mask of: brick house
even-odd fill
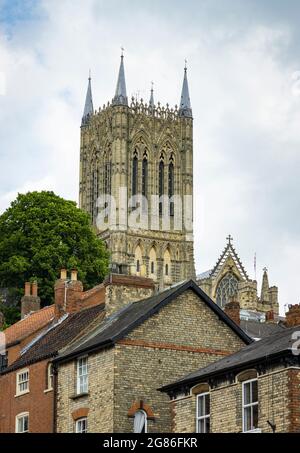
[[[103,301],[103,289],[101,285],[90,291],[83,292],[82,285],[77,279],[77,275],[73,272],[70,282],[66,278],[66,272],[62,271],[61,279],[56,282],[55,289],[55,304],[39,310],[39,300],[32,300],[38,296],[29,294],[29,283],[25,289],[25,295],[22,300],[22,313],[23,319],[4,331],[6,339],[6,359],[0,377],[0,432],[54,432],[55,394],[52,360],[60,349],[77,337],[103,315],[104,306]]]
[[[170,380],[176,379],[186,371],[193,371],[200,363],[205,366],[240,349],[252,341],[237,324],[192,281],[185,282],[159,293],[153,293],[145,299],[140,289],[140,297],[131,298],[132,303],[128,303],[130,298],[126,296],[130,282],[138,281],[139,277],[113,275],[107,284],[106,293],[106,318],[92,329],[61,351],[54,362],[57,373],[57,404],[56,423],[58,432],[170,432],[172,424],[168,396],[156,390]]]
[[[179,433],[196,432],[227,432],[231,433],[246,432],[291,432],[300,432],[300,359],[299,355],[300,321],[300,307],[296,306],[291,308],[286,318],[287,328],[245,347],[238,352],[197,370],[170,384],[163,386],[160,390],[169,395],[173,422],[173,432]]]

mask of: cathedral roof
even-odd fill
[[[230,235],[227,239],[228,241],[226,246],[218,260],[215,266],[212,270],[209,276],[209,277],[213,278],[213,277],[217,276],[228,257],[232,258],[240,273],[243,278],[244,279],[248,281],[249,279],[248,275],[235,249],[232,244],[232,238]]]
[[[56,360],[61,361],[66,361],[80,354],[93,350],[97,350],[114,345],[118,341],[125,337],[131,331],[143,323],[149,318],[184,292],[188,290],[194,291],[205,304],[247,344],[251,343],[252,339],[236,324],[225,313],[222,309],[209,298],[193,280],[189,280],[175,285],[164,291],[156,294],[150,297],[130,304],[108,317],[105,321],[101,323],[85,336],[80,338],[77,342],[74,342],[71,347],[65,349]]]
[[[117,84],[115,95],[112,102],[113,105],[128,105],[128,101],[126,89],[125,75],[124,64],[124,57],[122,52]]]
[[[181,96],[179,111],[179,116],[186,117],[192,117],[192,111],[189,93],[189,90],[187,76],[187,68],[185,65],[184,72],[184,77]]]
[[[88,82],[88,86],[87,91],[85,105],[82,120],[82,124],[86,124],[87,121],[92,114],[93,116],[94,111],[93,106],[92,92],[91,83],[91,76],[89,76]]]

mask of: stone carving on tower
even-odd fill
[[[269,287],[267,269],[263,269],[263,274],[261,294],[258,298],[257,281],[250,279],[232,243],[232,236],[227,237],[227,244],[213,269],[203,273],[197,276],[197,283],[221,308],[225,307],[226,303],[233,299],[239,302],[241,310],[241,317],[243,317],[243,310],[254,313],[263,314],[273,311],[276,316],[279,312],[278,295],[278,288],[275,286]]]
[[[165,287],[186,279],[195,277],[194,263],[192,198],[193,194],[193,119],[188,87],[187,70],[185,66],[180,109],[161,106],[159,102],[155,105],[152,85],[149,104],[133,99],[128,101],[125,78],[124,57],[122,53],[115,95],[112,102],[93,112],[92,90],[90,77],[81,129],[80,164],[80,192],[79,199],[80,207],[89,213],[93,224],[101,238],[105,241],[111,254],[111,272],[151,277],[160,288]]]

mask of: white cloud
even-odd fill
[[[224,11],[219,2],[187,2],[184,9],[181,2],[172,2],[173,8],[169,9],[160,2],[117,2],[65,0],[43,0],[38,3],[37,19],[21,22],[6,35],[0,30],[0,71],[6,76],[6,95],[0,97],[0,164],[2,170],[0,188],[0,211],[5,209],[18,191],[50,188],[62,196],[78,200],[79,128],[86,87],[88,70],[92,68],[94,103],[96,108],[112,98],[115,86],[121,45],[125,47],[126,80],[129,95],[138,92],[148,100],[151,79],[155,81],[155,99],[173,105],[179,102],[184,57],[188,59],[190,88],[194,117],[195,205],[195,244],[197,269],[202,271],[214,265],[229,232],[235,236],[237,248],[251,275],[254,255],[257,251],[259,269],[265,265],[269,268],[271,284],[278,284],[282,301],[292,303],[297,301],[299,289],[290,283],[297,280],[295,262],[298,255],[297,243],[300,239],[298,214],[300,190],[298,186],[299,151],[300,98],[297,94],[299,66],[289,51],[295,40],[293,28],[288,22],[265,19],[255,12],[254,4],[248,23],[237,7],[238,1],[232,2],[232,11]]]

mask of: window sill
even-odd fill
[[[243,431],[244,434],[259,433],[263,432],[262,431],[260,428],[256,428],[258,429],[255,429],[247,431]]]
[[[70,396],[70,399],[76,400],[77,399],[89,396],[89,392],[84,392],[86,393],[75,394]]]
[[[44,390],[44,392],[45,394],[50,392],[53,391],[53,388],[51,388]]]
[[[15,398],[20,397],[29,393],[31,392],[28,390],[27,391],[20,393],[19,393],[14,396]]]

